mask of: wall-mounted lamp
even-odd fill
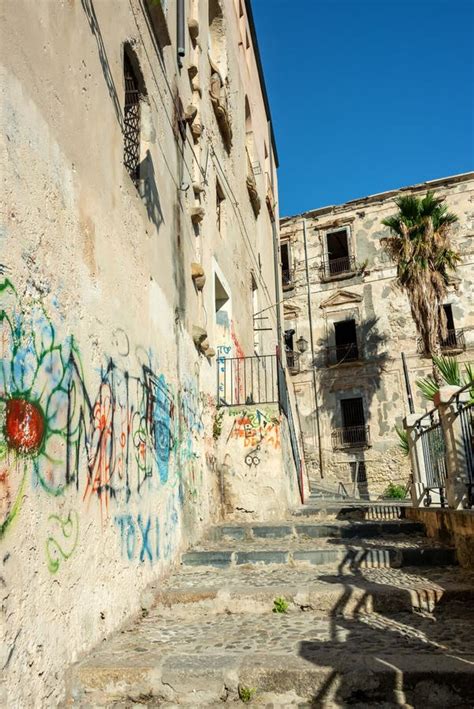
[[[304,353],[308,348],[308,341],[302,336],[299,337],[296,343],[297,347],[297,348],[300,353]]]

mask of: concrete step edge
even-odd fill
[[[437,690],[444,690],[443,704],[416,703],[416,706],[470,706],[474,701],[474,656],[451,657],[444,655],[420,655],[415,649],[412,653],[385,654],[374,657],[369,653],[348,653],[346,658],[326,654],[317,661],[310,643],[305,643],[300,656],[293,656],[273,654],[219,655],[202,653],[199,657],[184,654],[168,655],[155,662],[142,661],[134,666],[122,666],[116,661],[107,666],[82,663],[73,667],[69,675],[68,699],[77,706],[110,706],[110,702],[123,700],[142,703],[153,698],[196,706],[203,700],[203,705],[221,701],[238,700],[239,686],[256,688],[255,700],[265,692],[273,692],[277,698],[291,691],[304,700],[314,700],[317,694],[326,701],[334,698],[330,688],[336,676],[339,681],[333,685],[338,697],[344,696],[344,700],[350,704],[353,695],[369,705],[371,701],[389,700],[395,690],[403,693],[419,691],[420,683],[425,683],[434,697]]]

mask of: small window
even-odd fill
[[[344,228],[326,232],[326,262],[325,264],[326,276],[331,277],[349,273],[353,270],[353,260],[350,256],[349,249],[348,228]]]
[[[225,196],[222,188],[219,182],[216,180],[216,216],[217,228],[220,234],[223,235],[224,219],[224,208]]]
[[[125,93],[123,127],[124,143],[124,164],[133,182],[137,187],[139,178],[140,150],[140,91],[138,78],[127,53],[125,51],[124,58],[124,69]]]
[[[355,320],[351,319],[334,323],[335,335],[335,344],[334,363],[340,363],[358,360],[359,356],[357,340],[357,333]]]
[[[283,289],[287,290],[293,287],[290,258],[290,246],[289,242],[281,242],[281,257],[282,279]]]

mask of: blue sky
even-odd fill
[[[427,180],[468,171],[474,169],[474,0],[253,0],[253,10],[266,81],[280,162],[279,182],[281,216],[288,215]]]

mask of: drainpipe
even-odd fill
[[[404,375],[408,401],[410,414],[416,413],[415,412],[411,387],[409,377],[405,354],[403,351],[401,355],[403,366]]]
[[[307,305],[309,324],[311,355],[311,366],[313,382],[314,398],[318,447],[320,471],[321,478],[324,478],[323,465],[323,459],[320,430],[319,409],[317,393],[317,386],[315,364],[313,329],[311,298],[310,282],[309,275],[308,256],[306,230],[306,220],[303,218],[303,236],[304,242],[305,264],[307,291]]]
[[[177,57],[178,65],[181,69],[182,65],[182,59],[185,55],[185,0],[177,0]]]

